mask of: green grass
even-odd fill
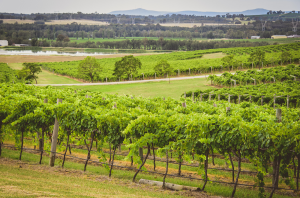
[[[71,87],[77,89],[88,90],[94,92],[100,92],[112,94],[118,93],[120,95],[132,95],[146,97],[169,97],[179,99],[181,94],[189,90],[198,90],[196,89],[204,90],[212,87],[205,85],[209,82],[204,78],[200,78],[198,79],[181,80],[171,81],[170,85],[168,81],[156,82],[139,83],[131,84],[107,85],[102,85],[96,86],[98,85],[88,86],[63,86],[57,88],[62,88]]]
[[[96,180],[96,178],[90,178],[90,174],[68,175],[64,175],[42,170],[35,170],[23,168],[16,166],[0,165],[0,170],[1,174],[0,181],[0,197],[162,197],[181,197],[183,196],[170,195],[170,193],[151,192],[151,190],[147,190],[129,187],[124,181],[114,180]],[[29,157],[27,161],[31,161]]]
[[[75,84],[82,83],[78,81],[67,77],[61,76],[56,75],[48,71],[44,70],[42,70],[42,72],[38,74],[38,78],[37,80],[38,84]],[[10,63],[9,65],[12,69],[17,70],[21,70],[23,66],[22,67],[22,63]],[[35,81],[32,82],[35,84]]]
[[[16,186],[27,191],[43,193],[61,193],[62,197],[69,196],[83,196],[84,193],[91,192],[88,194],[93,194],[92,192],[97,191],[98,194],[104,196],[109,196],[109,193],[116,193],[131,196],[135,195],[140,196],[144,195],[152,197],[171,197],[164,193],[159,194],[152,192],[147,194],[147,191],[127,188],[121,185],[112,185],[112,183],[98,182],[85,179],[81,177],[70,177],[58,175],[51,175],[48,173],[43,173],[39,171],[27,170],[21,169],[17,167],[11,166],[0,165],[0,170],[2,177],[0,177],[0,192],[3,191],[3,186]],[[232,190],[232,186],[216,184],[217,183],[208,183],[205,190],[210,194],[228,197],[231,195]],[[167,177],[166,181],[168,182],[185,185],[198,187],[202,185],[201,181],[190,180],[179,178],[173,178]],[[238,187],[235,197],[248,198],[254,198],[258,197],[258,191],[245,188]],[[83,174],[90,178],[93,175],[108,175],[108,171],[104,168],[99,166],[88,165],[87,168],[88,172]],[[134,172],[123,170],[113,170],[113,178],[119,179],[130,182],[132,179]],[[37,163],[39,159],[38,155],[23,152],[22,161],[33,163]],[[65,168],[69,170],[82,170],[84,165],[80,163],[65,161]],[[138,173],[137,180],[142,179],[140,178],[161,181],[163,180],[161,176],[144,173]],[[20,152],[6,149],[3,149],[3,157],[17,160]],[[48,157],[43,157],[43,165],[48,165],[49,159]],[[273,198],[287,198],[290,196],[286,196],[275,194]],[[57,159],[56,161],[56,165],[60,165],[61,161]],[[19,197],[17,195],[8,197]],[[118,196],[118,194],[113,195]]]

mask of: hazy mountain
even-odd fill
[[[141,9],[143,8],[140,8],[131,10],[115,11],[108,13],[110,14],[115,14],[115,15],[119,14],[132,15],[138,15],[147,16],[151,15],[155,16],[168,14],[169,12],[156,11]]]
[[[147,16],[151,15],[156,16],[160,15],[173,14],[192,15],[200,16],[204,16],[204,15],[208,16],[225,15],[226,13],[235,14],[254,15],[258,15],[265,14],[270,10],[260,8],[256,9],[243,11],[239,12],[211,12],[191,11],[183,11],[175,12],[161,11],[157,11],[147,10],[140,8],[131,10],[115,11],[109,13],[111,14],[115,14],[115,15],[119,14],[132,15],[138,15]]]

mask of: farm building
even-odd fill
[[[8,46],[8,41],[6,40],[0,40],[0,46]]]
[[[287,38],[287,36],[285,35],[274,35],[270,37],[272,38],[270,39],[278,39]]]
[[[251,36],[251,39],[260,39],[260,36]]]
[[[289,35],[291,36],[287,36],[287,38],[300,38],[300,35]]]

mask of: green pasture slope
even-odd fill
[[[228,48],[215,49],[183,52],[176,52],[165,54],[142,56],[137,57],[142,61],[142,68],[138,71],[138,75],[133,76],[134,79],[141,79],[143,74],[146,77],[154,78],[154,67],[158,61],[164,59],[168,61],[174,69],[173,75],[177,76],[179,70],[181,74],[189,75],[189,68],[191,71],[191,75],[200,73],[210,73],[211,69],[216,70],[221,70],[222,63],[221,58],[208,59],[202,58],[204,54],[222,53],[235,55],[235,63],[232,65],[235,69],[243,67],[243,69],[250,68],[252,67],[252,63],[248,62],[249,54],[256,49],[260,49],[266,52],[266,61],[264,62],[264,66],[277,65],[281,64],[280,58],[282,51],[289,51],[293,56],[292,62],[298,63],[300,58],[300,50],[299,52],[300,43],[293,43],[295,44],[275,45],[256,47],[250,47]],[[64,62],[59,62],[41,63],[42,68],[62,75],[66,75],[77,78],[80,78],[77,68],[80,61],[68,61]],[[93,80],[103,82],[107,80],[110,81],[119,81],[113,74],[114,66],[115,62],[120,60],[122,58],[105,58],[98,60],[103,69],[101,74]],[[223,69],[228,71],[228,67]],[[125,77],[121,78],[123,81]],[[90,79],[83,79],[88,81]]]

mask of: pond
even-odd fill
[[[8,50],[0,49],[0,55],[60,55],[77,56],[84,56],[91,55],[89,56],[96,55],[101,55],[116,54],[120,54],[116,51],[112,52],[69,52],[51,51],[45,51],[27,50]]]

